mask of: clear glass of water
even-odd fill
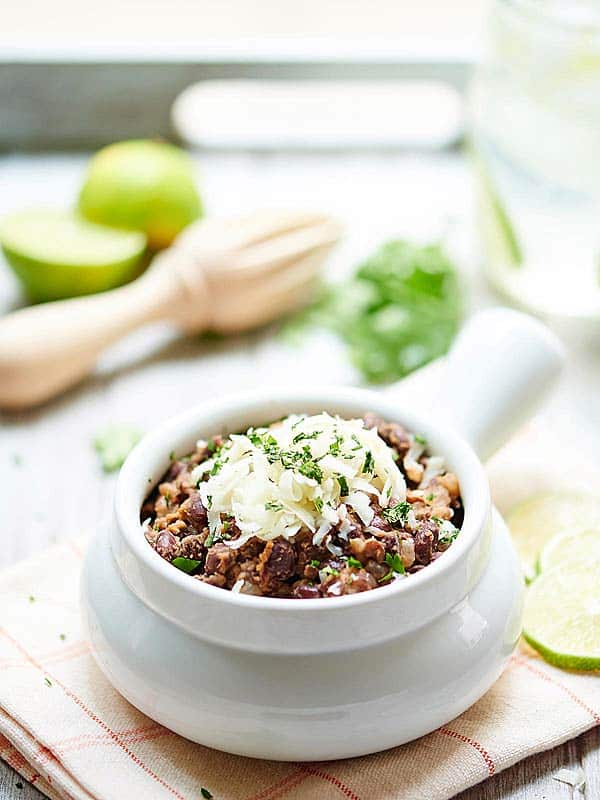
[[[470,90],[470,137],[477,193],[477,213],[488,277],[497,289],[515,303],[543,315],[600,320],[600,0],[495,0],[489,19],[489,39],[487,57],[477,69]]]

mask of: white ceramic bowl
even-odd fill
[[[401,404],[402,388],[388,395],[350,388],[264,391],[203,404],[166,423],[145,437],[124,464],[117,486],[114,523],[95,538],[86,560],[82,586],[84,614],[94,655],[102,670],[120,693],[147,715],[192,740],[233,753],[269,759],[320,760],[354,756],[395,746],[424,734],[449,721],[476,701],[496,680],[519,638],[523,582],[505,525],[491,505],[487,479],[475,451],[458,428],[485,454],[498,445],[523,419],[559,371],[562,359],[561,347],[542,325],[516,312],[496,311],[482,313],[465,328],[447,362],[447,379],[439,381],[439,407],[425,414]],[[315,413],[324,410],[353,418],[371,410],[426,436],[432,452],[443,455],[460,481],[466,516],[458,539],[437,561],[403,581],[362,594],[317,600],[274,599],[236,594],[193,580],[164,561],[146,542],[139,525],[139,509],[146,494],[168,467],[170,452],[189,453],[198,438],[241,429],[294,412]]]

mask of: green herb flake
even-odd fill
[[[375,468],[374,459],[371,451],[367,451],[362,469],[362,472],[366,474],[372,474]]]
[[[337,430],[334,435],[334,441],[330,445],[329,449],[329,453],[334,456],[338,456],[341,450],[341,446],[344,440],[342,436],[338,435]]]
[[[322,513],[323,507],[323,499],[319,497],[314,498],[314,504],[316,509],[319,514]]]
[[[93,445],[99,456],[103,470],[107,473],[118,471],[131,451],[141,438],[140,430],[129,425],[121,424],[113,424],[104,429],[94,438]]]
[[[339,484],[340,488],[340,496],[347,496],[349,493],[349,489],[346,478],[342,475],[336,475],[336,478]]]
[[[419,434],[415,434],[414,436],[414,440],[418,443],[423,445],[427,445],[427,441],[426,438]]]
[[[175,452],[173,449],[169,454],[169,461],[171,461],[171,462],[175,460]]]
[[[15,784],[15,787],[20,790],[24,789],[23,788],[23,784],[21,781],[17,781]]]
[[[277,512],[282,511],[284,507],[281,503],[274,501],[269,501],[265,503],[265,510]]]
[[[52,687],[52,681],[46,676],[45,675],[44,680],[45,684],[49,687]]]
[[[30,603],[34,603],[36,599],[35,596],[31,595],[29,595],[28,599]]]
[[[323,582],[323,575],[328,576],[337,576],[340,574],[338,570],[329,566],[327,566],[320,570],[320,578]]]
[[[214,541],[214,534],[210,533],[209,534],[204,543],[205,548],[209,548],[213,545]]]
[[[213,795],[207,788],[203,787],[201,787],[201,793],[202,797],[206,800],[212,800],[213,796]]]
[[[426,495],[426,501],[431,502],[433,501],[435,497],[434,493],[428,493],[430,494]]]
[[[385,559],[386,564],[390,567],[392,571],[401,574],[405,574],[405,569],[403,561],[398,553],[393,554],[387,553]]]
[[[311,460],[307,460],[299,466],[299,472],[307,478],[316,480],[319,483],[321,483],[323,476],[322,470],[317,463]]]
[[[314,559],[309,562],[311,567],[315,568],[319,568],[321,563],[318,559]]]
[[[18,453],[13,453],[12,458],[13,464],[18,467],[22,466],[23,461],[22,456]]]
[[[59,636],[59,637],[61,641],[65,641],[66,639],[66,634],[62,633]]]
[[[183,557],[176,557],[170,562],[174,566],[187,574],[191,574],[200,564],[200,561]]]
[[[362,449],[362,445],[356,434],[352,433],[351,438],[355,443],[355,446],[350,450],[355,451]]]
[[[382,515],[391,525],[396,526],[405,524],[407,522],[408,514],[411,509],[410,503],[406,502],[402,502],[392,506],[382,509]]]
[[[314,440],[318,438],[322,431],[316,431],[312,433],[301,432],[295,435],[293,439],[293,444],[297,444],[304,440]]]
[[[362,564],[359,560],[352,556],[349,556],[347,560],[348,566],[358,568],[362,568]]]

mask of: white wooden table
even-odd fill
[[[339,343],[317,334],[298,349],[292,349],[271,331],[227,341],[178,340],[169,329],[155,329],[139,333],[107,355],[93,378],[58,401],[34,412],[0,417],[0,479],[3,520],[0,568],[59,539],[89,530],[109,512],[115,477],[103,475],[91,445],[95,433],[111,422],[133,423],[144,431],[197,401],[245,388],[277,383],[358,382]],[[445,237],[463,266],[472,309],[499,301],[487,291],[479,274],[472,227],[471,193],[466,168],[459,154],[420,155],[380,154],[330,154],[206,155],[200,161],[202,189],[210,213],[228,214],[262,206],[321,208],[338,215],[348,225],[348,236],[327,267],[332,275],[343,274],[388,236]],[[460,800],[561,800],[574,797],[571,788],[552,779],[558,768],[582,763],[588,776],[587,798],[600,798],[600,734],[597,730],[563,746],[522,763],[460,796]],[[543,420],[565,435],[577,436],[582,452],[593,459],[600,450],[599,357],[575,335],[573,357],[558,391],[543,413]],[[86,157],[37,155],[0,157],[0,214],[20,206],[73,203]],[[0,763],[0,800],[40,798],[39,792],[21,783],[15,772]],[[8,270],[0,268],[0,312],[19,304],[18,290]]]

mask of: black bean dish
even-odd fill
[[[221,588],[252,595],[293,598],[333,597],[376,589],[425,568],[453,543],[462,524],[463,512],[458,479],[445,469],[443,458],[429,454],[424,439],[368,413],[365,418],[348,420],[324,414],[290,416],[267,427],[198,442],[195,452],[173,462],[160,483],[143,504],[141,516],[146,539],[160,556],[195,579]]]

